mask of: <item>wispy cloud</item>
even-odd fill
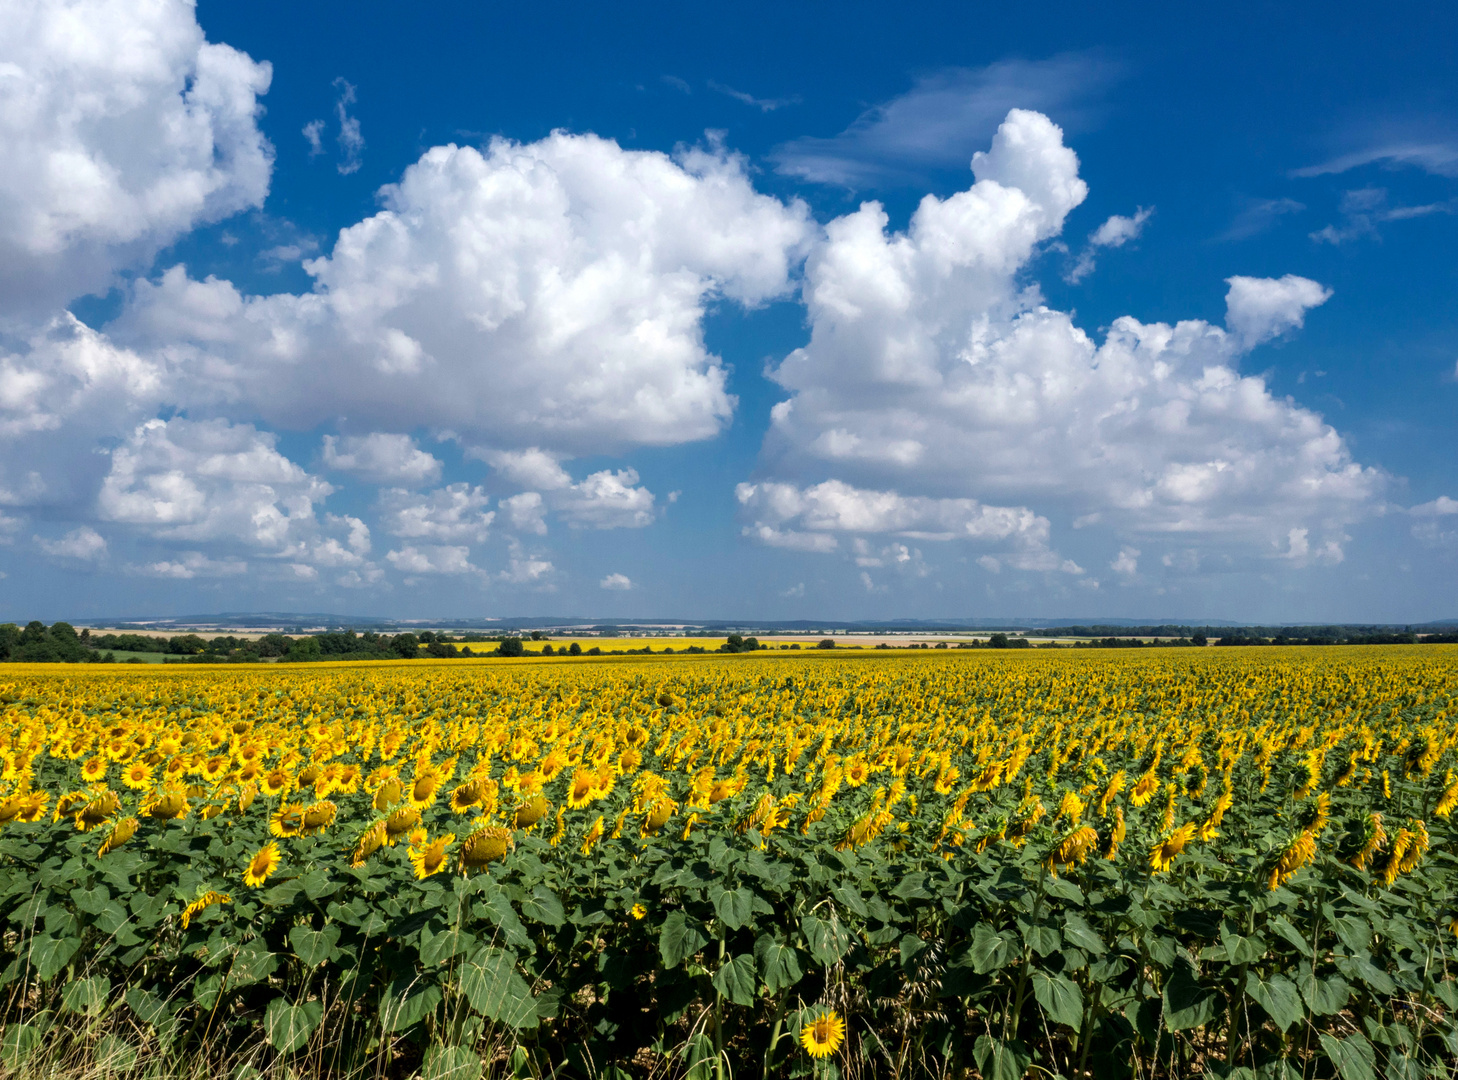
[[[1314,242],[1338,245],[1364,237],[1380,237],[1378,223],[1408,220],[1437,213],[1453,213],[1458,207],[1458,199],[1419,205],[1391,207],[1387,205],[1388,191],[1382,188],[1363,188],[1345,192],[1340,206],[1341,220],[1308,234]]]
[[[929,171],[968,166],[974,152],[983,148],[1011,107],[1044,111],[1065,127],[1087,126],[1095,103],[1120,75],[1119,64],[1097,54],[1081,52],[1038,61],[1006,60],[981,68],[948,68],[919,78],[909,91],[865,112],[840,134],[830,137],[806,136],[781,145],[771,155],[780,172],[814,182],[848,187],[889,186],[920,182]]]
[[[1416,167],[1432,174],[1447,177],[1458,177],[1458,140],[1421,142],[1399,142],[1373,145],[1367,148],[1339,155],[1327,161],[1295,170],[1290,175],[1302,178],[1344,173],[1353,169],[1373,164]]]
[[[1236,214],[1227,230],[1214,239],[1218,241],[1232,242],[1248,238],[1265,232],[1274,227],[1282,217],[1304,211],[1306,205],[1294,199],[1284,197],[1271,199],[1249,199]]]
[[[799,94],[784,98],[758,98],[748,93],[717,82],[710,79],[707,84],[710,89],[767,113],[786,106],[800,103],[801,99]]]

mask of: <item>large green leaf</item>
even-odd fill
[[[433,934],[426,930],[422,931],[419,955],[422,964],[429,966],[437,965],[453,957],[470,951],[476,943],[475,935],[455,927]]]
[[[839,962],[851,946],[851,934],[833,917],[827,920],[808,914],[801,920],[801,927],[811,956],[823,966],[829,967]]]
[[[390,1032],[407,1030],[422,1020],[433,1011],[443,998],[439,987],[422,979],[401,977],[391,986],[381,1008],[381,1014],[385,1030]]]
[[[435,1045],[428,1050],[424,1059],[422,1073],[423,1080],[479,1080],[482,1070],[482,1060],[475,1052],[463,1046],[445,1046]]]
[[[522,914],[537,922],[554,927],[559,927],[565,924],[566,917],[562,902],[554,892],[541,884],[532,889],[532,893],[520,902]]]
[[[280,996],[271,1001],[266,1010],[264,1018],[264,1029],[267,1040],[280,1054],[287,1054],[302,1046],[322,1019],[322,1005],[317,1001],[306,1002],[301,1005],[293,1005],[284,997]]]
[[[459,970],[460,989],[473,1009],[491,1019],[519,1029],[536,1027],[538,1021],[537,1004],[526,982],[517,971],[517,955],[511,950],[488,948],[475,953]]]
[[[1343,1080],[1376,1080],[1375,1065],[1375,1049],[1360,1033],[1354,1033],[1343,1039],[1338,1039],[1326,1033],[1320,1033],[1321,1045],[1334,1064]]]
[[[740,954],[725,962],[715,974],[712,981],[715,988],[722,996],[739,1005],[751,1005],[755,1000],[756,978],[754,957],[749,954]]]
[[[976,974],[987,974],[1005,966],[1016,957],[1013,938],[997,931],[985,923],[979,923],[974,929],[972,942],[967,953]]]
[[[330,924],[318,932],[304,926],[295,926],[289,931],[288,938],[295,954],[309,967],[314,967],[332,958],[341,932],[337,925]]]
[[[753,917],[753,894],[747,889],[739,888],[734,890],[720,889],[714,895],[714,905],[717,916],[730,929],[737,930],[750,923]]]
[[[1031,1064],[1032,1058],[1023,1043],[1015,1041],[1005,1043],[985,1034],[978,1037],[974,1046],[974,1057],[984,1080],[1021,1080]]]
[[[99,1015],[104,1007],[111,989],[111,980],[104,975],[72,980],[62,991],[62,1006],[68,1011],[89,1016]]]
[[[6,1025],[3,1035],[0,1035],[0,1060],[11,1073],[19,1072],[21,1068],[29,1059],[41,1042],[41,1033],[35,1026],[25,1023],[11,1023]]]
[[[1334,1015],[1344,1007],[1350,995],[1350,986],[1339,976],[1330,976],[1324,979],[1316,976],[1309,970],[1301,970],[1297,976],[1297,984],[1303,998],[1312,1012],[1318,1015]]]
[[[1210,1022],[1216,1015],[1220,999],[1216,991],[1198,982],[1188,962],[1177,962],[1171,971],[1163,990],[1164,1022],[1167,1031],[1180,1031],[1199,1027]]]
[[[755,956],[759,962],[761,977],[770,991],[775,993],[798,982],[803,975],[797,952],[794,948],[778,942],[768,934],[759,936],[755,944]]]
[[[1033,989],[1037,1000],[1049,1018],[1076,1031],[1080,1029],[1083,1016],[1084,1002],[1080,988],[1063,975],[1052,975],[1036,969],[1032,974]]]
[[[1279,973],[1263,980],[1254,972],[1247,973],[1246,994],[1264,1010],[1283,1033],[1303,1018],[1305,1011],[1300,994],[1295,985]]]
[[[671,969],[678,966],[701,950],[708,940],[682,910],[669,913],[661,928],[659,938],[660,953],[664,966]]]
[[[79,938],[71,937],[63,937],[59,938],[43,935],[33,939],[29,955],[30,961],[35,967],[40,981],[48,981],[65,968],[82,944]]]

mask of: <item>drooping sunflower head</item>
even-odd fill
[[[424,808],[430,805],[435,801],[443,779],[441,773],[433,768],[428,768],[419,772],[412,783],[408,794],[412,806],[419,808]]]
[[[462,870],[473,870],[480,869],[492,862],[502,860],[514,848],[514,839],[510,830],[503,827],[488,825],[476,830],[468,836],[462,845],[460,855],[460,865]]]
[[[296,803],[287,802],[280,805],[273,814],[270,822],[269,831],[273,836],[283,838],[295,837],[301,834],[303,830],[304,807]]]
[[[844,1041],[845,1029],[844,1021],[835,1011],[828,1009],[819,1009],[802,1022],[800,1040],[802,1046],[813,1058],[825,1058],[835,1053]]]
[[[110,833],[99,849],[98,856],[104,856],[120,847],[133,837],[138,827],[139,823],[135,817],[128,817],[117,822],[113,827]]]
[[[210,907],[221,904],[232,903],[231,896],[213,891],[208,891],[195,901],[186,906],[181,916],[181,925],[183,929],[187,929],[192,918]]]
[[[331,801],[324,800],[315,803],[305,808],[302,813],[302,829],[304,833],[309,834],[317,833],[334,824],[337,816],[337,805]]]
[[[386,822],[381,820],[373,823],[360,837],[352,855],[351,865],[357,867],[363,865],[372,854],[386,843]]]
[[[551,804],[545,797],[538,795],[528,799],[518,807],[514,819],[515,827],[525,829],[533,826],[551,811]]]
[[[421,813],[419,809],[409,805],[398,808],[385,819],[386,842],[392,846],[402,837],[407,835],[421,822]]]
[[[74,817],[75,826],[79,831],[86,832],[100,825],[113,815],[120,807],[120,799],[114,791],[105,790],[89,801]]]
[[[398,779],[391,777],[384,780],[376,790],[373,799],[374,808],[381,812],[387,811],[399,803],[403,793],[403,786]]]

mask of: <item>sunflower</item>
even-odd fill
[[[108,760],[104,757],[98,755],[89,758],[82,764],[81,769],[82,779],[87,783],[92,784],[101,782],[105,778],[108,768]]]
[[[280,796],[291,786],[292,778],[286,770],[281,768],[275,768],[263,774],[259,782],[260,788],[265,795],[271,798]]]
[[[411,785],[408,794],[411,805],[419,809],[423,809],[431,805],[435,801],[443,779],[441,773],[432,767],[418,773]]]
[[[386,843],[386,823],[382,819],[374,823],[360,836],[352,856],[351,865],[357,867],[362,866],[372,854]]]
[[[484,787],[481,779],[473,779],[456,787],[451,793],[449,804],[452,812],[459,814],[480,803],[484,795]]]
[[[277,843],[270,841],[257,851],[250,859],[244,874],[244,884],[252,887],[260,886],[276,871],[281,862],[281,856]]]
[[[181,914],[181,925],[184,930],[188,928],[192,917],[212,906],[221,904],[232,903],[231,896],[213,891],[208,891],[201,897],[188,905]]]
[[[545,797],[538,795],[527,800],[517,809],[514,820],[515,828],[529,829],[550,812],[551,804]]]
[[[377,811],[382,812],[389,810],[399,802],[403,793],[403,787],[400,781],[393,776],[384,780],[374,793],[373,806]]]
[[[132,816],[116,822],[113,826],[108,836],[98,850],[98,857],[104,856],[120,847],[133,837],[138,827],[138,820]]]
[[[800,1038],[801,1046],[814,1058],[823,1058],[834,1054],[839,1048],[844,1040],[845,1026],[841,1017],[834,1010],[824,1009],[802,1024]]]
[[[1168,836],[1153,845],[1150,850],[1150,868],[1155,873],[1167,871],[1177,856],[1181,854],[1195,835],[1196,827],[1194,823],[1187,823],[1173,830]]]
[[[152,782],[152,767],[142,761],[135,761],[122,770],[122,781],[128,787],[134,790],[144,790],[150,787]]]
[[[454,834],[447,833],[430,841],[411,846],[408,852],[408,857],[417,879],[422,880],[445,869],[447,861],[446,856],[447,848],[456,841]]]
[[[409,806],[402,806],[391,813],[384,821],[386,841],[391,847],[397,843],[401,837],[408,835],[421,821],[421,814],[419,809]]]
[[[337,806],[332,801],[324,800],[304,808],[302,814],[302,830],[305,835],[317,833],[334,824],[337,816]]]
[[[1073,830],[1063,838],[1048,858],[1048,868],[1055,875],[1060,867],[1082,864],[1096,847],[1099,839],[1096,831],[1091,826],[1083,826]]]
[[[644,837],[657,834],[678,810],[678,803],[666,797],[659,800],[649,807],[639,834]]]
[[[1293,876],[1300,869],[1313,861],[1316,853],[1315,837],[1311,829],[1304,829],[1294,837],[1282,850],[1268,877],[1268,890],[1273,891]]]
[[[224,755],[215,755],[206,760],[203,766],[202,773],[205,780],[209,783],[217,783],[225,773],[230,763],[229,758]]]
[[[280,805],[273,814],[269,826],[270,834],[276,837],[285,838],[297,836],[301,834],[303,827],[304,807],[297,803],[287,802]]]
[[[578,769],[571,780],[566,801],[569,808],[576,809],[580,808],[596,798],[597,776],[594,771]]]
[[[631,908],[629,913],[632,918],[640,921],[646,917],[647,911],[641,903],[635,903]]]
[[[862,785],[869,779],[871,772],[870,764],[858,756],[845,765],[844,780],[853,787],[858,787]]]
[[[74,824],[79,831],[86,832],[100,825],[120,808],[120,800],[116,793],[109,790],[104,790],[85,805],[74,817]]]
[[[462,844],[460,855],[460,868],[464,871],[484,868],[489,863],[503,859],[514,848],[514,839],[509,829],[497,826],[485,826],[471,833]]]
[[[580,850],[583,855],[589,855],[592,849],[601,839],[604,834],[604,818],[600,815],[589,829],[585,836]]]
[[[141,807],[141,813],[154,819],[173,820],[185,817],[188,811],[188,803],[184,794],[180,789],[170,786],[164,786],[155,790],[154,795]]]

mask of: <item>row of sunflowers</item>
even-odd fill
[[[1448,1076],[1458,1053],[1458,881],[1451,816],[1458,803],[1458,650],[1438,647],[1300,650],[673,658],[508,666],[498,662],[127,671],[15,668],[0,685],[0,1003],[0,1060],[19,1070],[67,1053],[140,1074],[168,1061],[293,1074],[479,1076],[971,1075],[1010,1080],[1029,1074],[1368,1078]]]

